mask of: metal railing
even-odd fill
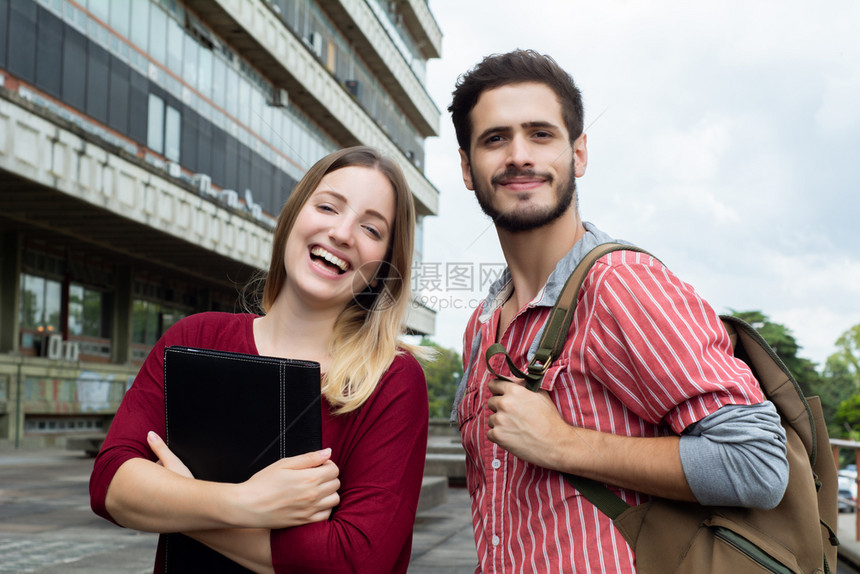
[[[854,453],[855,468],[860,468],[860,442],[841,439],[830,439],[830,443],[838,473],[839,469],[839,455],[842,448],[852,449]],[[856,522],[856,532],[855,539],[860,542],[860,512],[858,512],[858,502],[860,502],[859,497],[851,501],[854,505],[854,511]],[[858,483],[858,475],[855,474],[854,480]]]

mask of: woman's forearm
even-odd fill
[[[135,457],[123,463],[114,476],[108,489],[105,504],[110,516],[121,525],[139,530],[153,532],[178,532],[224,528],[242,525],[236,523],[239,516],[233,501],[237,495],[237,485],[201,481],[179,475],[151,461]]]

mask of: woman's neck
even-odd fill
[[[329,360],[329,348],[337,313],[312,310],[285,297],[279,296],[265,316],[256,319],[254,323],[254,337],[258,353],[265,355],[307,360],[319,362],[323,367],[323,372]]]

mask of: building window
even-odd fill
[[[132,327],[132,343],[150,346],[154,345],[167,329],[187,314],[182,311],[164,306],[157,302],[145,300],[135,299],[133,304]]]
[[[149,94],[148,117],[147,140],[147,147],[156,152],[162,154],[164,150],[163,144],[164,138],[164,103],[161,98],[153,94]]]
[[[36,331],[40,333],[48,333],[60,331],[62,284],[58,281],[23,273],[21,277],[21,295],[20,318],[21,328]]]
[[[167,159],[177,162],[180,162],[181,122],[180,112],[174,108],[168,105],[166,107],[164,135],[165,133],[164,154]]]
[[[181,131],[181,115],[179,111],[171,106],[165,104],[162,98],[150,92],[148,102],[147,141],[147,147],[159,154],[163,154],[170,161],[180,162]]]
[[[102,306],[103,296],[100,291],[89,289],[81,285],[72,284],[69,289],[69,302],[68,329],[69,335],[99,338],[103,336],[102,329]]]

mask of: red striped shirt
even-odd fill
[[[562,416],[569,424],[628,436],[658,436],[681,430],[728,404],[756,404],[764,399],[747,366],[732,357],[730,343],[715,312],[693,289],[648,255],[621,250],[604,256],[591,269],[580,292],[578,305],[563,354],[550,366],[542,382]],[[467,455],[467,479],[472,501],[472,515],[479,561],[477,572],[494,573],[544,572],[609,573],[635,572],[633,552],[606,516],[597,510],[557,473],[524,462],[487,440],[488,382],[493,378],[483,359],[486,348],[496,340],[500,307],[509,284],[496,299],[479,307],[471,317],[465,335],[465,359],[475,337],[480,335],[480,350],[473,354],[467,386],[458,408],[461,435]],[[558,295],[542,292],[525,309],[521,310],[499,338],[516,365],[524,368],[530,346],[543,325]],[[616,490],[628,503],[637,504],[648,498],[634,491]],[[500,359],[494,370],[503,374],[510,372]]]

